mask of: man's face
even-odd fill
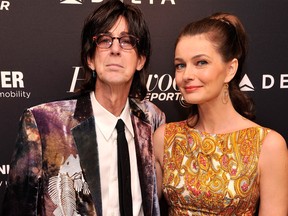
[[[104,48],[96,47],[96,51],[94,57],[88,60],[88,64],[91,69],[96,71],[97,75],[97,79],[96,84],[97,88],[101,88],[101,85],[116,86],[130,86],[132,82],[134,74],[136,70],[141,70],[145,62],[145,57],[138,56],[136,48],[125,50],[121,48],[118,39],[114,39],[111,48]],[[103,33],[108,34],[112,37],[120,37],[128,34],[128,28],[126,19],[123,17],[121,15],[114,25],[108,32]]]

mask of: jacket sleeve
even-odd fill
[[[4,197],[2,212],[4,216],[15,215],[37,215],[37,204],[41,195],[38,190],[41,186],[42,158],[42,152],[41,139],[36,122],[31,110],[26,110],[23,114],[20,120],[19,131],[17,136],[15,149],[13,153],[9,171],[8,182]]]
[[[157,106],[151,103],[148,103],[148,110],[149,110],[148,114],[152,127],[152,132],[154,133],[157,128],[161,125],[165,123],[166,123],[166,117],[164,112],[160,110]]]

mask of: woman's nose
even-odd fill
[[[193,68],[189,66],[188,65],[185,69],[184,73],[183,74],[183,79],[186,80],[194,80],[195,78],[195,73]]]

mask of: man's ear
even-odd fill
[[[93,62],[90,57],[87,57],[87,63],[89,67],[92,71],[95,70],[95,67]]]
[[[142,67],[143,68],[146,61],[146,57],[144,56],[140,56],[138,59],[137,65],[136,66],[136,70],[140,71],[141,69],[142,71]]]
[[[228,69],[226,77],[224,82],[227,83],[229,83],[234,77],[237,71],[238,67],[238,59],[234,58],[234,59],[229,62],[231,63],[228,63]]]

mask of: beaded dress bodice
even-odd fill
[[[258,174],[258,161],[263,140],[268,133],[269,129],[261,127],[252,127],[229,133],[223,134],[209,134],[189,127],[185,121],[166,124],[165,132],[164,155],[163,167],[164,171],[163,178],[163,192],[169,205],[169,215],[179,216],[184,215],[252,215],[256,210],[257,203],[259,198],[259,184],[257,180]]]

